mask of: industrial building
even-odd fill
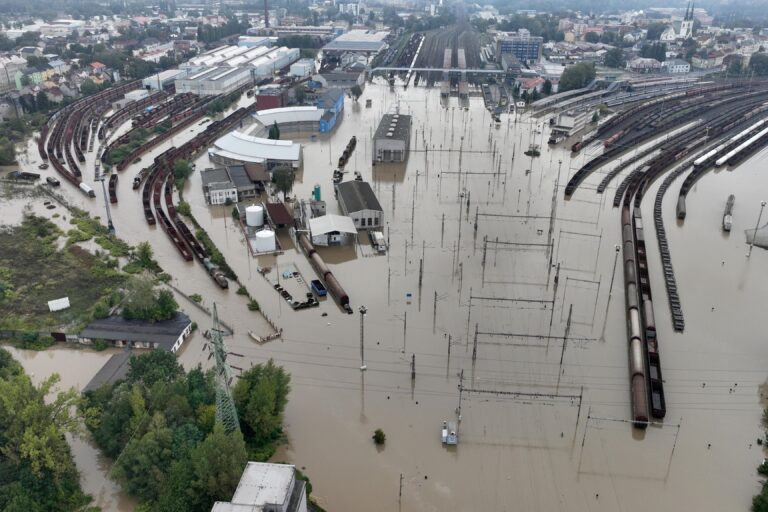
[[[323,53],[332,52],[345,53],[352,52],[356,53],[373,54],[377,53],[387,46],[385,39],[390,33],[387,31],[363,30],[353,30],[341,35],[323,47]]]
[[[257,193],[257,187],[243,165],[232,165],[223,168],[209,169],[204,170],[201,174],[202,185],[205,199],[208,204],[215,205],[225,204],[228,202],[237,202],[256,197]]]
[[[210,512],[307,512],[307,500],[304,480],[297,478],[294,465],[252,462],[248,462],[230,502],[216,502]]]
[[[215,141],[212,147],[208,150],[209,158],[214,162],[225,165],[238,164],[259,164],[268,170],[281,166],[290,167],[296,169],[301,166],[301,145],[288,140],[274,140],[248,135],[239,131],[233,131]]]
[[[338,200],[342,213],[351,218],[358,229],[380,228],[383,223],[383,210],[369,183],[357,180],[343,182],[337,185],[337,194]]]
[[[244,46],[224,46],[207,52],[193,58],[180,66],[185,67],[208,67],[215,66],[248,68],[254,78],[271,76],[275,72],[289,66],[300,58],[300,52],[298,48],[256,46],[252,47]]]
[[[314,106],[295,106],[257,111],[253,116],[257,121],[267,129],[276,123],[282,133],[310,133],[319,131],[320,127],[320,121],[325,111]]]
[[[361,72],[342,72],[332,71],[334,72],[329,72],[313,75],[312,80],[319,87],[330,89],[339,89],[348,90],[357,85],[364,89],[365,81],[365,75]]]
[[[252,76],[251,71],[247,68],[213,67],[192,73],[188,76],[181,78],[175,80],[176,90],[177,93],[183,93],[187,92],[203,96],[228,94],[243,86],[252,83]]]
[[[404,162],[407,158],[410,145],[411,119],[411,115],[395,114],[384,114],[374,135],[372,158],[374,163],[379,162]]]
[[[538,62],[541,57],[543,42],[543,37],[530,36],[525,30],[518,33],[502,33],[497,36],[496,43],[496,57],[499,63],[504,54],[511,54],[521,62]]]
[[[345,245],[354,241],[357,235],[357,231],[354,220],[349,217],[329,214],[317,217],[310,218],[308,222],[311,235],[312,244],[316,246],[336,246]]]
[[[236,186],[230,178],[225,168],[219,168],[215,169],[206,169],[201,174],[202,185],[205,199],[208,204],[215,205],[238,202],[237,191]]]
[[[290,67],[290,75],[293,76],[302,78],[305,77],[310,76],[314,73],[315,69],[315,63],[314,59],[306,58],[305,59],[301,59],[294,63]]]
[[[549,143],[554,144],[559,142],[564,139],[573,135],[585,127],[592,117],[592,111],[588,109],[583,111],[568,111],[559,113],[553,126],[550,135]]]
[[[169,69],[149,76],[140,82],[145,89],[152,89],[161,91],[167,87],[170,87],[174,82],[180,78],[184,78],[189,73],[189,69]]]
[[[112,344],[117,347],[128,346],[138,348],[144,348],[161,349],[172,352],[176,352],[190,333],[192,324],[188,316],[177,311],[171,319],[154,322],[133,319],[127,320],[120,316],[112,316],[102,319],[95,320],[86,326],[78,337],[78,341],[83,344],[92,344],[99,340]]]

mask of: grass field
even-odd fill
[[[35,330],[58,330],[75,333],[91,319],[91,309],[99,299],[108,296],[125,282],[128,276],[117,269],[117,261],[106,254],[97,256],[86,251],[77,245],[64,243],[65,234],[51,222],[44,218],[28,214],[19,226],[1,226],[0,231],[0,312],[0,329]],[[65,310],[53,313],[49,312],[47,301],[69,296],[71,307]]]

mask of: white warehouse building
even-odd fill
[[[276,71],[282,69],[299,60],[300,52],[299,48],[292,48],[282,47],[272,48],[264,46],[253,47],[239,46],[224,46],[192,58],[187,63],[180,65],[184,67],[215,66],[249,68],[254,77],[264,77],[272,75]]]
[[[215,67],[195,72],[186,77],[175,80],[176,93],[183,93],[188,92],[202,96],[227,94],[239,88],[252,82],[251,72],[247,68]]]

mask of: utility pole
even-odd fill
[[[216,384],[216,421],[221,422],[228,433],[239,430],[239,422],[235,405],[231,394],[230,383],[232,379],[230,366],[226,363],[226,352],[219,323],[216,304],[214,302],[213,309],[213,326],[210,332],[211,342],[210,346],[215,358],[216,366],[215,372]]]
[[[607,323],[607,319],[609,308],[610,303],[612,295],[612,289],[614,281],[617,264],[618,256],[621,248],[619,245],[615,245],[615,256],[612,274],[610,283],[609,288],[609,294],[605,314],[604,324],[600,340],[605,342],[605,332]]]
[[[747,254],[748,259],[751,255],[752,249],[756,238],[759,225],[763,212],[764,208],[766,205],[766,201],[761,201],[761,207],[754,231],[753,236],[750,242],[749,250]]]
[[[461,421],[461,406],[462,402],[463,384],[463,380],[464,370],[462,369],[460,373],[460,382],[458,386],[459,394],[459,402],[458,407],[456,413],[457,411],[458,420]]]
[[[360,318],[360,347],[361,363],[360,370],[364,372],[367,368],[364,357],[364,318],[367,312],[367,308],[363,305],[359,306]]]

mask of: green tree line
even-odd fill
[[[270,457],[282,435],[283,412],[290,389],[290,375],[271,361],[244,371],[233,390],[241,431],[227,433],[216,419],[216,392],[213,371],[204,372],[199,366],[186,374],[173,354],[161,350],[131,357],[126,380],[87,393],[81,409],[96,443],[107,456],[116,460],[112,475],[122,484],[124,489],[141,501],[141,510],[149,512],[209,511],[214,501],[230,499],[248,460],[265,460]]]
[[[54,394],[54,387],[58,381],[58,375],[54,374],[36,387],[7,350],[0,348],[0,510],[7,512],[62,512],[78,510],[93,510],[86,508],[91,500],[80,488],[79,476],[64,434],[78,432],[81,425],[80,418],[75,411],[81,400],[75,389]]]

